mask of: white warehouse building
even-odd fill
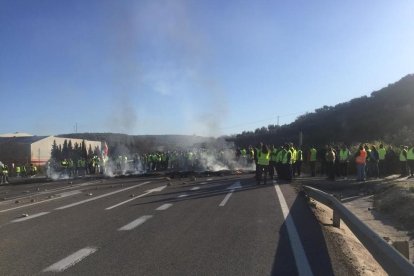
[[[8,165],[14,164],[18,166],[32,163],[39,166],[44,165],[51,157],[52,146],[55,140],[57,145],[63,146],[65,140],[70,141],[74,146],[77,142],[80,146],[84,140],[87,150],[90,145],[93,150],[97,147],[100,151],[102,147],[101,141],[92,141],[80,139],[58,137],[54,136],[35,136],[23,133],[14,133],[10,134],[4,134],[0,135],[0,161]]]

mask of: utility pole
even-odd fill
[[[279,126],[279,118],[280,116],[278,114],[277,119],[277,126]]]

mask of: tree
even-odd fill
[[[54,140],[52,145],[51,154],[51,158],[57,160],[59,160],[61,155],[60,149],[59,148],[56,142],[56,140]]]
[[[62,151],[62,155],[63,159],[68,159],[69,157],[69,152],[68,143],[67,139],[65,139],[63,144]]]
[[[88,157],[88,154],[86,146],[85,140],[82,140],[81,149],[81,157],[85,159],[85,161]]]
[[[91,144],[89,144],[88,153],[88,157],[92,157],[94,153],[92,149]]]

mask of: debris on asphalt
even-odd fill
[[[20,217],[23,217],[21,218],[26,217],[30,216],[26,213],[23,213],[23,215],[22,213]]]

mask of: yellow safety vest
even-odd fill
[[[407,153],[407,160],[414,160],[414,147],[413,147],[409,149]]]
[[[310,156],[309,161],[312,162],[316,161],[317,159],[317,150],[315,148],[311,148],[310,151]]]
[[[386,151],[385,148],[379,148],[378,150],[379,160],[385,160]]]
[[[262,151],[258,151],[257,153],[258,159],[258,165],[269,165],[270,154],[269,152],[267,153],[263,153]]]

